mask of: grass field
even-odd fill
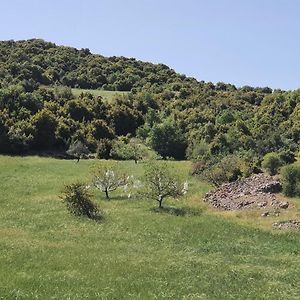
[[[94,95],[95,96],[101,96],[104,100],[109,102],[110,101],[116,96],[119,95],[125,95],[129,92],[111,91],[100,90],[94,89],[96,90],[86,89],[72,88],[72,92],[75,96],[79,96],[82,92],[88,92]]]
[[[81,161],[77,164],[73,161],[34,157],[16,157],[0,156],[0,299],[299,299],[300,291],[300,241],[299,230],[284,232],[271,230],[267,222],[257,222],[257,212],[249,212],[244,219],[240,213],[219,213],[209,208],[200,201],[202,195],[210,187],[190,177],[190,194],[180,201],[168,200],[164,205],[180,208],[187,208],[200,214],[179,216],[166,213],[156,213],[151,210],[157,204],[148,200],[119,198],[117,194],[113,194],[111,202],[104,200],[104,195],[96,194],[96,199],[105,213],[105,221],[98,223],[69,215],[58,196],[64,184],[80,179],[89,180],[89,171],[93,161]],[[124,168],[136,175],[142,174],[142,164],[135,165],[134,162],[122,162]],[[176,165],[179,173],[188,174],[189,162],[169,162]]]

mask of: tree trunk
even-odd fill
[[[108,190],[106,188],[105,192],[106,196],[106,199],[110,200],[109,199]]]
[[[77,164],[79,162],[80,158],[80,156],[78,156],[77,159]]]
[[[159,208],[162,208],[162,203],[163,199],[161,195],[159,195],[158,200],[159,204]]]

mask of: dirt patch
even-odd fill
[[[210,203],[213,207],[225,210],[238,210],[254,208],[261,208],[286,209],[289,207],[289,203],[280,201],[275,193],[281,191],[281,185],[277,177],[265,175],[266,174],[256,174],[249,177],[230,183],[224,184],[213,191],[206,194],[203,200]]]

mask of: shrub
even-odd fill
[[[63,193],[61,197],[64,203],[66,203],[68,211],[72,214],[79,216],[84,216],[93,219],[98,220],[102,218],[102,214],[98,208],[96,204],[93,203],[92,199],[92,195],[83,183],[78,182],[71,184],[65,186]]]
[[[189,144],[186,153],[187,158],[190,160],[201,161],[205,161],[209,160],[211,155],[210,151],[210,147],[208,143],[207,143],[203,140],[201,140],[196,142],[194,141],[190,143]]]
[[[97,143],[96,156],[99,159],[108,159],[110,158],[110,154],[112,147],[112,141],[108,139],[102,139]]]
[[[270,175],[274,175],[278,173],[278,169],[283,165],[282,159],[281,161],[279,154],[275,152],[269,152],[271,153],[267,153],[263,158],[262,165],[263,168],[267,170],[267,171]]]
[[[192,168],[191,173],[193,176],[196,175],[202,174],[200,173],[203,172],[205,168],[205,163],[201,161],[197,162],[196,162],[192,164]]]
[[[241,170],[241,165],[242,161],[241,160],[238,156],[234,155],[228,155],[223,158],[219,161],[209,166],[202,172],[201,177],[202,178],[216,186],[219,186],[224,183],[234,181],[243,176],[243,174]]]
[[[282,150],[279,154],[281,161],[285,164],[290,164],[295,162],[296,161],[295,157],[295,153],[293,151],[287,150]]]
[[[300,196],[300,165],[291,164],[286,166],[282,168],[281,173],[282,180],[283,186],[283,193],[287,196]]]

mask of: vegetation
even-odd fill
[[[109,192],[114,191],[120,187],[124,186],[128,184],[128,176],[120,172],[119,167],[119,165],[114,163],[110,163],[106,162],[108,163],[102,164],[97,166],[94,172],[95,176],[94,175],[93,185],[102,192],[104,192],[106,196],[106,199],[109,199]]]
[[[207,299],[298,299],[300,292],[298,281],[300,270],[296,267],[299,263],[300,253],[299,231],[279,232],[270,229],[273,222],[296,218],[299,213],[299,200],[288,199],[295,206],[295,210],[286,210],[278,217],[260,218],[261,211],[225,212],[218,212],[209,208],[199,200],[211,188],[194,177],[188,175],[191,166],[190,162],[166,162],[185,177],[188,176],[189,192],[179,202],[167,198],[164,203],[166,210],[161,213],[152,213],[153,201],[146,201],[143,197],[132,200],[122,200],[123,189],[112,192],[116,200],[106,201],[104,193],[96,191],[96,200],[106,216],[104,223],[92,222],[87,218],[75,218],[67,213],[64,204],[58,197],[64,185],[79,181],[87,181],[90,177],[90,167],[96,162],[92,160],[83,160],[77,165],[73,161],[36,157],[20,157],[0,156],[0,183],[1,195],[0,228],[0,298],[9,299],[111,299],[151,299],[155,298],[188,299],[202,298]],[[125,161],[120,163],[126,172],[138,178],[143,175],[143,164],[136,164],[132,161]],[[194,210],[201,211],[197,215],[193,215]],[[167,207],[174,208],[168,214]]]
[[[270,152],[272,153],[268,153],[263,157],[262,166],[263,168],[267,170],[270,175],[276,175],[280,166],[282,166],[282,162],[280,158],[279,154],[278,154],[274,152]]]
[[[298,164],[292,164],[286,166],[282,168],[281,173],[281,175],[283,183],[283,193],[288,196],[292,197],[296,196],[300,197],[300,165]]]
[[[68,154],[77,158],[77,162],[79,162],[80,158],[84,155],[88,154],[89,152],[87,147],[80,141],[74,141],[70,146],[68,150],[67,149],[67,154]]]
[[[62,199],[65,202],[70,213],[79,216],[85,216],[91,219],[101,219],[101,214],[98,208],[91,199],[92,195],[88,190],[85,184],[77,182],[69,185],[65,186],[63,194]]]
[[[175,198],[179,196],[183,195],[184,185],[180,183],[178,176],[176,176],[176,171],[174,168],[170,168],[166,163],[162,164],[158,162],[149,162],[146,167],[145,176],[145,191],[144,195],[149,199],[154,200],[158,202],[158,207],[162,209],[162,205],[164,198],[171,197]]]
[[[11,299],[97,299],[125,299],[129,298],[148,299],[233,299],[299,299],[299,268],[292,267],[299,263],[299,237],[297,233],[275,233],[270,230],[272,222],[299,218],[299,200],[288,199],[296,210],[285,210],[277,217],[261,218],[261,211],[242,212],[215,212],[199,201],[210,188],[261,171],[261,166],[274,175],[282,165],[293,163],[300,144],[300,90],[290,91],[273,90],[267,87],[238,87],[221,82],[214,84],[181,75],[163,64],[152,64],[125,57],[106,57],[90,53],[89,49],[76,49],[57,45],[38,39],[22,41],[0,41],[0,154],[74,155],[78,160],[89,151],[99,159],[116,159],[124,161],[118,163],[101,161],[91,177],[90,170],[95,160],[83,160],[79,165],[67,160],[26,156],[18,157],[0,156],[1,215],[0,220],[0,298]],[[282,167],[283,191],[286,196],[300,196],[300,173],[298,163]],[[132,184],[140,193],[131,201],[126,201],[129,184],[132,178],[137,179]],[[72,214],[88,218],[75,218],[67,214],[58,195],[65,185],[63,200]],[[106,222],[96,223],[87,219],[102,219],[103,213],[98,208],[98,203],[107,216]],[[153,214],[153,205],[146,198],[157,201],[159,214]],[[97,205],[92,199],[91,189],[95,189]],[[157,160],[147,164],[136,162],[153,159]],[[174,199],[185,194],[181,202]],[[90,180],[89,188],[83,183]],[[189,178],[184,185],[182,178]]]
[[[230,84],[220,83],[214,84],[193,79],[177,73],[164,65],[147,63],[124,57],[105,57],[93,54],[87,49],[78,50],[73,48],[60,46],[41,40],[35,39],[24,41],[8,41],[0,42],[1,64],[0,75],[0,153],[35,153],[59,151],[64,154],[73,141],[79,140],[100,158],[110,158],[115,155],[121,158],[130,156],[128,149],[120,155],[115,151],[111,152],[113,145],[125,136],[129,139],[138,137],[143,145],[150,147],[164,158],[187,159],[213,164],[212,157],[221,159],[228,155],[237,155],[251,151],[256,161],[260,163],[263,156],[271,152],[277,152],[284,163],[293,163],[295,152],[299,149],[300,133],[300,94],[299,90],[289,92],[267,88],[255,88],[247,86],[238,88]],[[105,93],[109,93],[110,100],[105,99]]]

